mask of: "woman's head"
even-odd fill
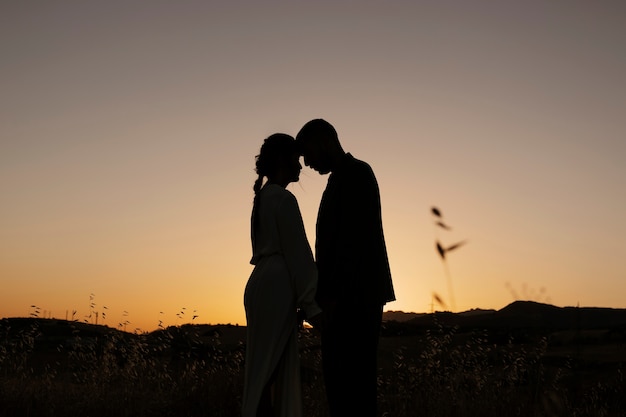
[[[256,171],[258,178],[255,183],[254,188],[255,192],[260,191],[264,176],[270,181],[285,186],[289,183],[298,181],[301,168],[299,161],[300,153],[295,140],[292,136],[282,133],[275,133],[266,138],[256,158]]]

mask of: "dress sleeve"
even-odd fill
[[[277,222],[281,249],[287,264],[294,286],[297,307],[304,310],[309,319],[322,311],[315,300],[317,285],[317,270],[310,245],[307,239],[300,211],[295,197],[289,192],[278,206],[277,215]]]

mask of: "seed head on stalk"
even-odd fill
[[[466,243],[466,240],[461,241],[449,246],[445,247],[436,238],[435,244],[437,252],[441,258],[443,263],[446,275],[450,304],[453,311],[456,311],[456,307],[453,292],[452,280],[446,260],[446,254],[458,248]],[[435,220],[434,224],[439,228],[448,231],[453,229],[445,223],[444,224],[442,212],[438,208],[433,206],[431,209],[431,213],[435,216]],[[446,305],[438,296],[438,301],[440,305]]]

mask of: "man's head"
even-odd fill
[[[296,140],[304,158],[305,165],[308,166],[322,174],[326,174],[332,171],[340,159],[345,153],[342,148],[336,131],[332,125],[323,119],[315,119],[308,122],[304,125],[296,136]]]

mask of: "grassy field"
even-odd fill
[[[0,320],[0,417],[115,416],[178,416],[239,416],[242,390],[245,349],[245,327],[225,325],[189,325],[164,329],[147,334],[132,334],[105,327],[58,320],[32,319]],[[438,324],[409,331],[397,323],[388,323],[380,341],[379,416],[412,416],[436,417],[497,416],[626,416],[626,380],[625,375],[626,343],[601,337],[597,332],[577,332],[575,337],[566,333],[514,332],[496,335],[486,330],[461,330],[457,327]],[[305,330],[300,333],[305,416],[327,416],[320,368],[319,340],[314,332]]]

